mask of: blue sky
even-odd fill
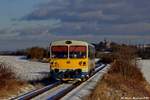
[[[32,46],[42,46],[44,47],[48,46],[50,41],[64,39],[72,39],[83,40],[91,42],[97,42],[105,38],[119,42],[134,43],[149,43],[150,37],[150,12],[149,14],[150,8],[150,0],[1,0],[0,3],[0,50],[12,50],[24,48]]]
[[[12,21],[11,20],[19,18],[25,15],[26,14],[30,13],[34,8],[35,6],[36,8],[36,5],[40,3],[42,0],[1,0],[0,3],[0,15],[1,13],[0,18],[0,23],[1,21],[0,26],[1,28],[8,27],[10,24],[11,26]]]

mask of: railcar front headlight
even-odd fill
[[[79,65],[82,66],[82,61],[81,62],[80,60]]]
[[[86,62],[84,61],[80,61],[79,64],[81,66],[86,66]]]
[[[86,66],[86,62],[83,62],[83,66]]]
[[[52,65],[53,65],[53,62],[49,63]]]
[[[53,64],[57,65],[59,63],[56,62]]]

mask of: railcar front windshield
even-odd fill
[[[68,58],[68,46],[52,46],[51,49],[51,58]]]
[[[86,46],[70,46],[69,49],[69,55],[70,57],[68,58],[86,58]]]

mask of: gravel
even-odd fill
[[[13,72],[15,72],[17,78],[21,80],[28,81],[40,80],[41,79],[48,76],[50,69],[49,70],[49,65],[48,63],[44,63],[31,61],[24,59],[26,57],[22,56],[0,56],[0,62],[3,62],[7,64],[7,66],[11,68]]]
[[[139,67],[141,68],[141,72],[142,71],[144,76],[149,83],[150,83],[150,60],[140,60],[139,63]]]

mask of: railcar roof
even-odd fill
[[[88,43],[83,41],[71,40],[62,40],[60,41],[55,41],[50,44],[53,45],[87,45],[85,46],[90,45],[92,45]],[[72,43],[67,43],[67,41],[71,42]]]

